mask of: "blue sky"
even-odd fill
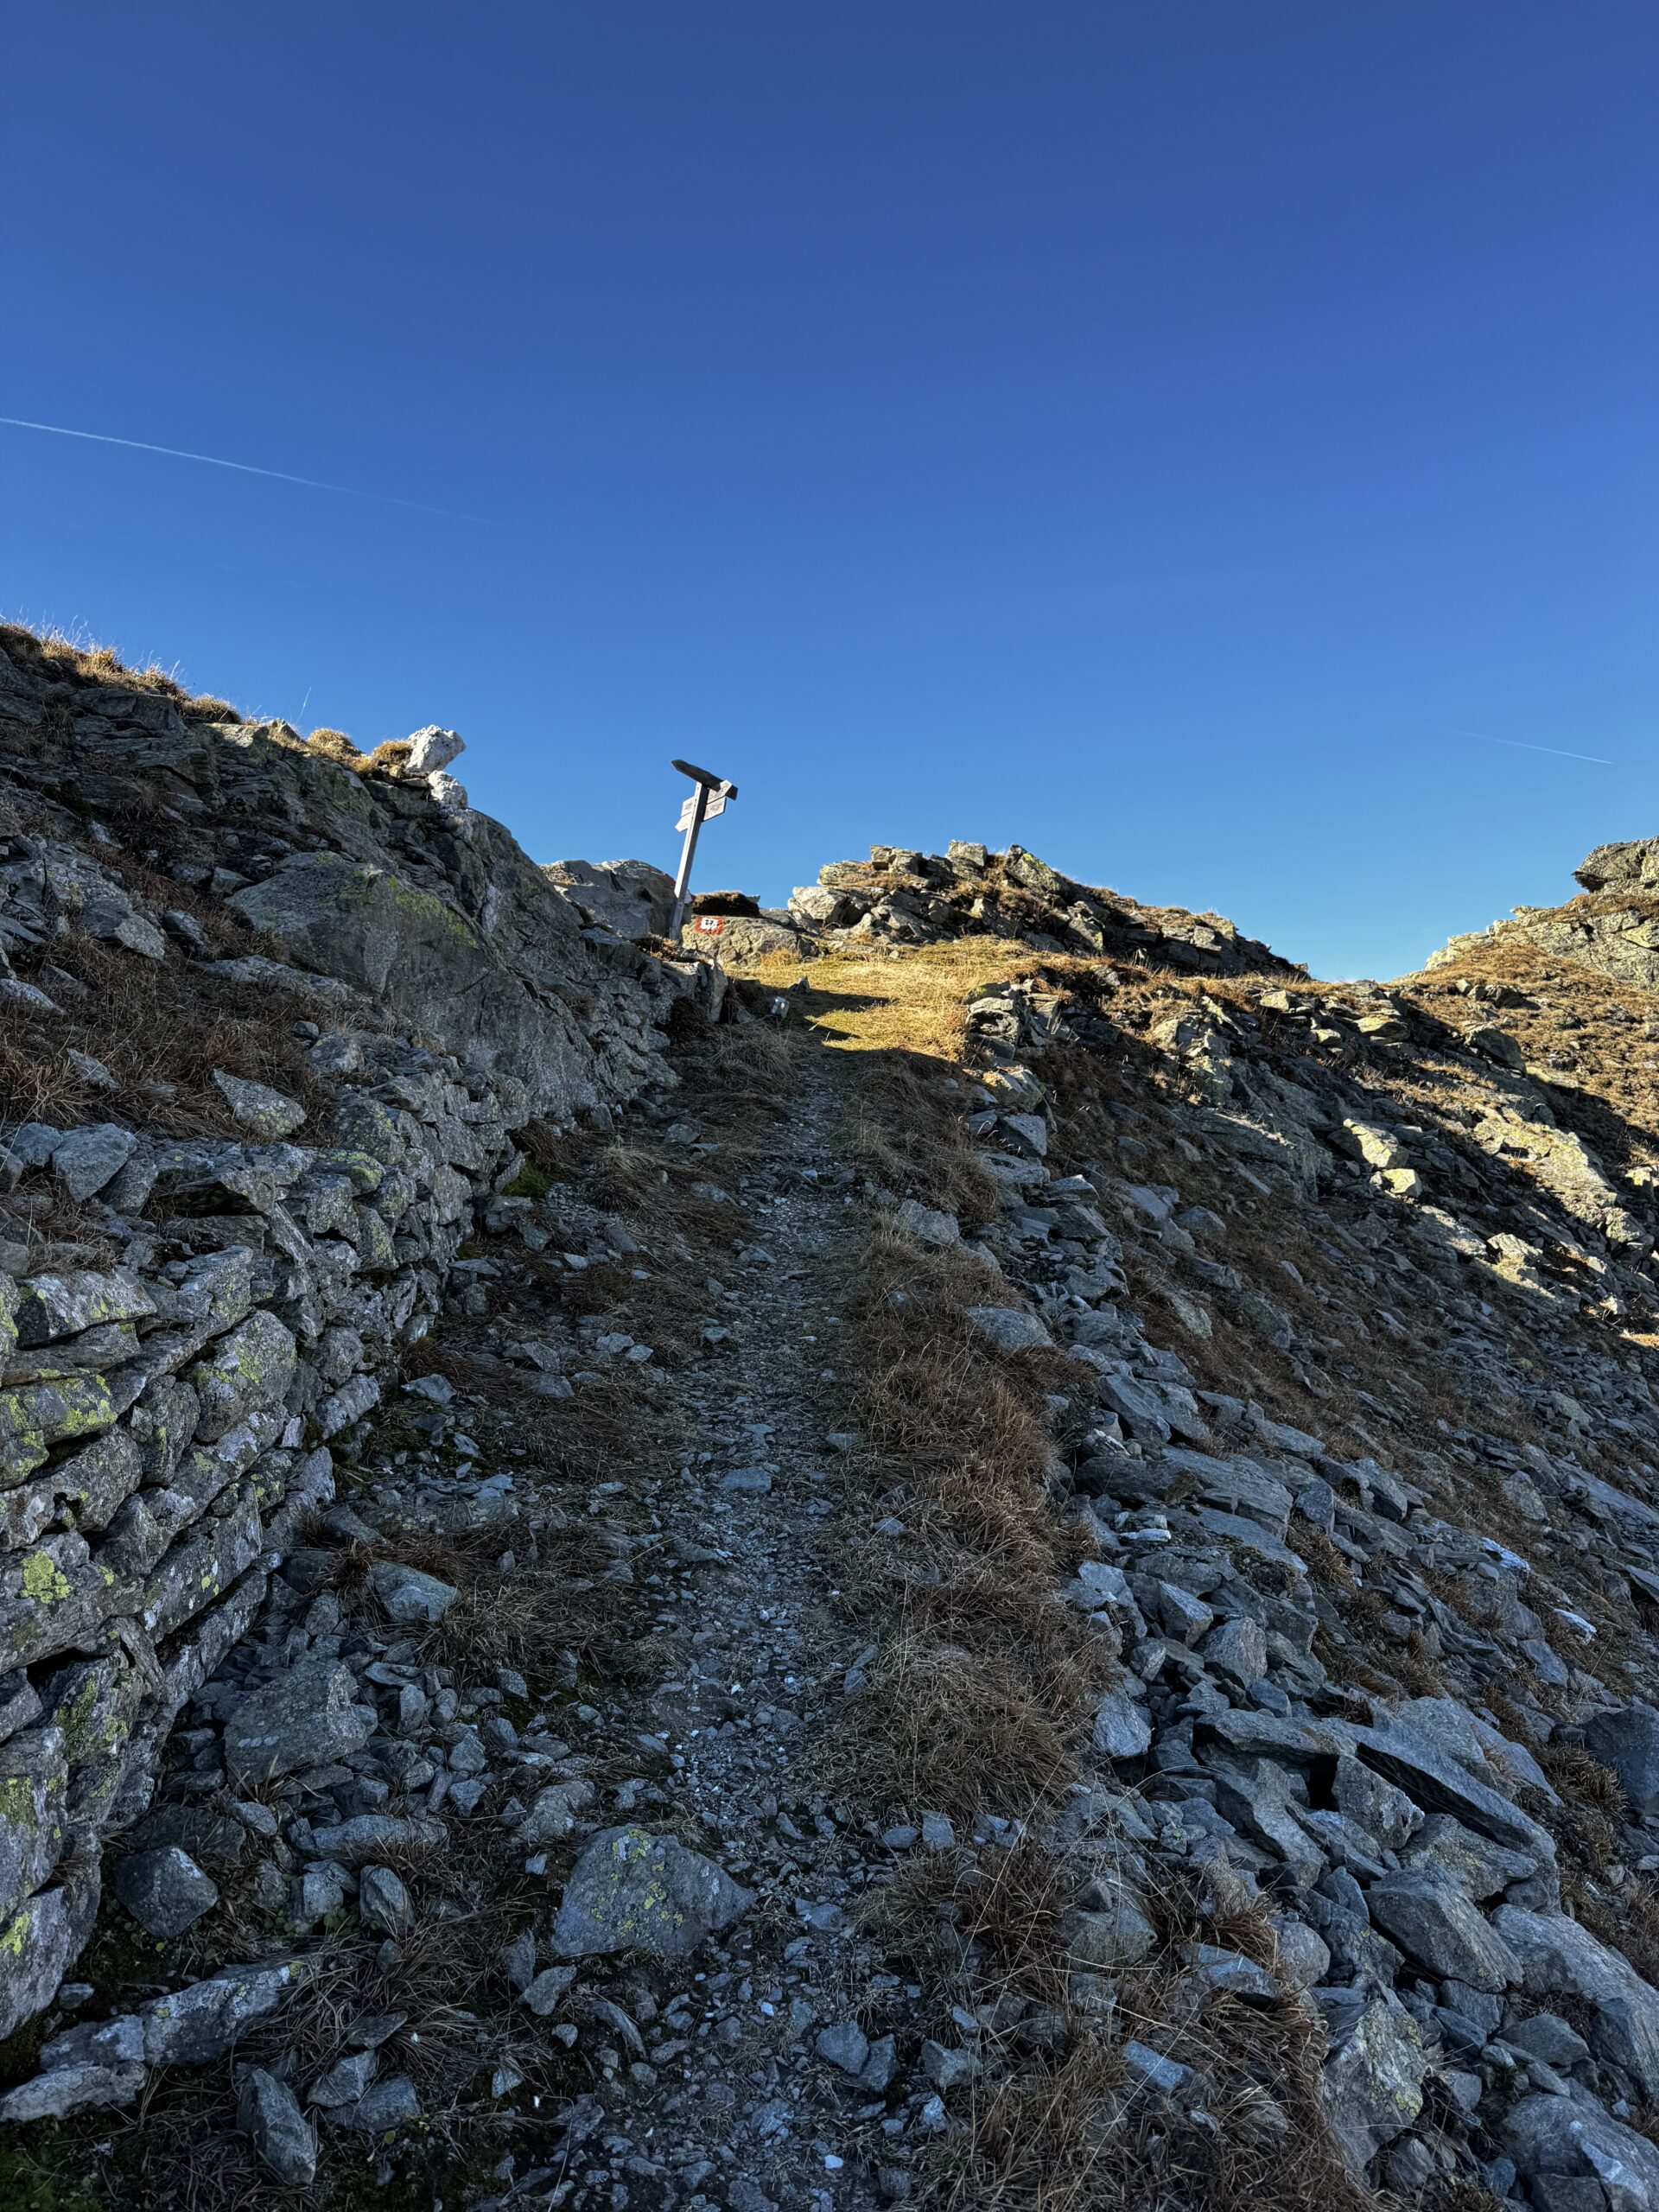
[[[0,181],[10,216],[0,413],[200,452],[382,496],[354,498],[127,449],[0,427],[0,610],[153,655],[242,706],[377,741],[436,720],[469,740],[459,773],[537,856],[673,858],[677,753],[738,779],[741,798],[707,835],[702,880],[775,899],[871,842],[1020,841],[1072,873],[1153,899],[1218,909],[1325,974],[1391,974],[1519,901],[1556,901],[1590,844],[1659,830],[1653,763],[1659,18],[1646,0],[544,0],[537,6],[71,4],[13,14]]]

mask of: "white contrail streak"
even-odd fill
[[[188,461],[346,496],[372,500],[448,518],[479,522],[481,518],[461,514],[399,498],[340,486],[271,469],[142,441],[0,416],[0,424],[88,442],[103,443]]]
[[[1592,756],[1496,736],[1452,726],[1438,726],[1446,733],[1457,734],[1510,747],[1599,765],[1614,766],[1618,764],[1599,756]]]

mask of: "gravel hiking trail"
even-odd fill
[[[680,1408],[700,1446],[667,1475],[652,1505],[663,1531],[661,1586],[640,1623],[669,1653],[669,1675],[634,1706],[608,1701],[605,1721],[667,1757],[668,1820],[755,1897],[741,1918],[684,1962],[680,1983],[645,2001],[656,2014],[598,2055],[610,2078],[581,2102],[550,2202],[575,2207],[811,2212],[876,2206],[868,2177],[883,2157],[893,2045],[877,2031],[885,2000],[906,1993],[868,1968],[852,1919],[859,1892],[893,1853],[837,1802],[834,1775],[847,1772],[836,1719],[861,1657],[859,1630],[840,1616],[837,1572],[849,1511],[836,1446],[838,1288],[853,1268],[861,1231],[833,1151],[838,1105],[824,1053],[799,1050],[804,1084],[731,1195],[744,1211],[746,1244],[723,1322],[731,1336],[685,1375]],[[526,2198],[550,2192],[547,2175],[522,2176]]]

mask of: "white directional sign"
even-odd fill
[[[685,836],[666,933],[671,943],[678,945],[689,901],[690,880],[697,842],[703,823],[721,814],[737,794],[737,785],[689,762],[677,759],[671,764],[677,772],[690,778],[696,788],[683,804],[675,828]],[[717,926],[709,934],[720,933]]]
[[[688,830],[697,816],[698,795],[695,792],[684,801],[675,827],[681,833]],[[702,818],[706,821],[723,813],[728,804],[728,795],[711,790],[703,806]]]

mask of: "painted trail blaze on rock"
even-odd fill
[[[665,1961],[688,1958],[709,1936],[734,1923],[753,1904],[753,1894],[736,1883],[713,1862],[670,1837],[655,1836],[638,1827],[620,1827],[599,1833],[585,1846],[568,1883],[554,1930],[554,1946],[565,1957],[586,1957],[637,1948]]]

